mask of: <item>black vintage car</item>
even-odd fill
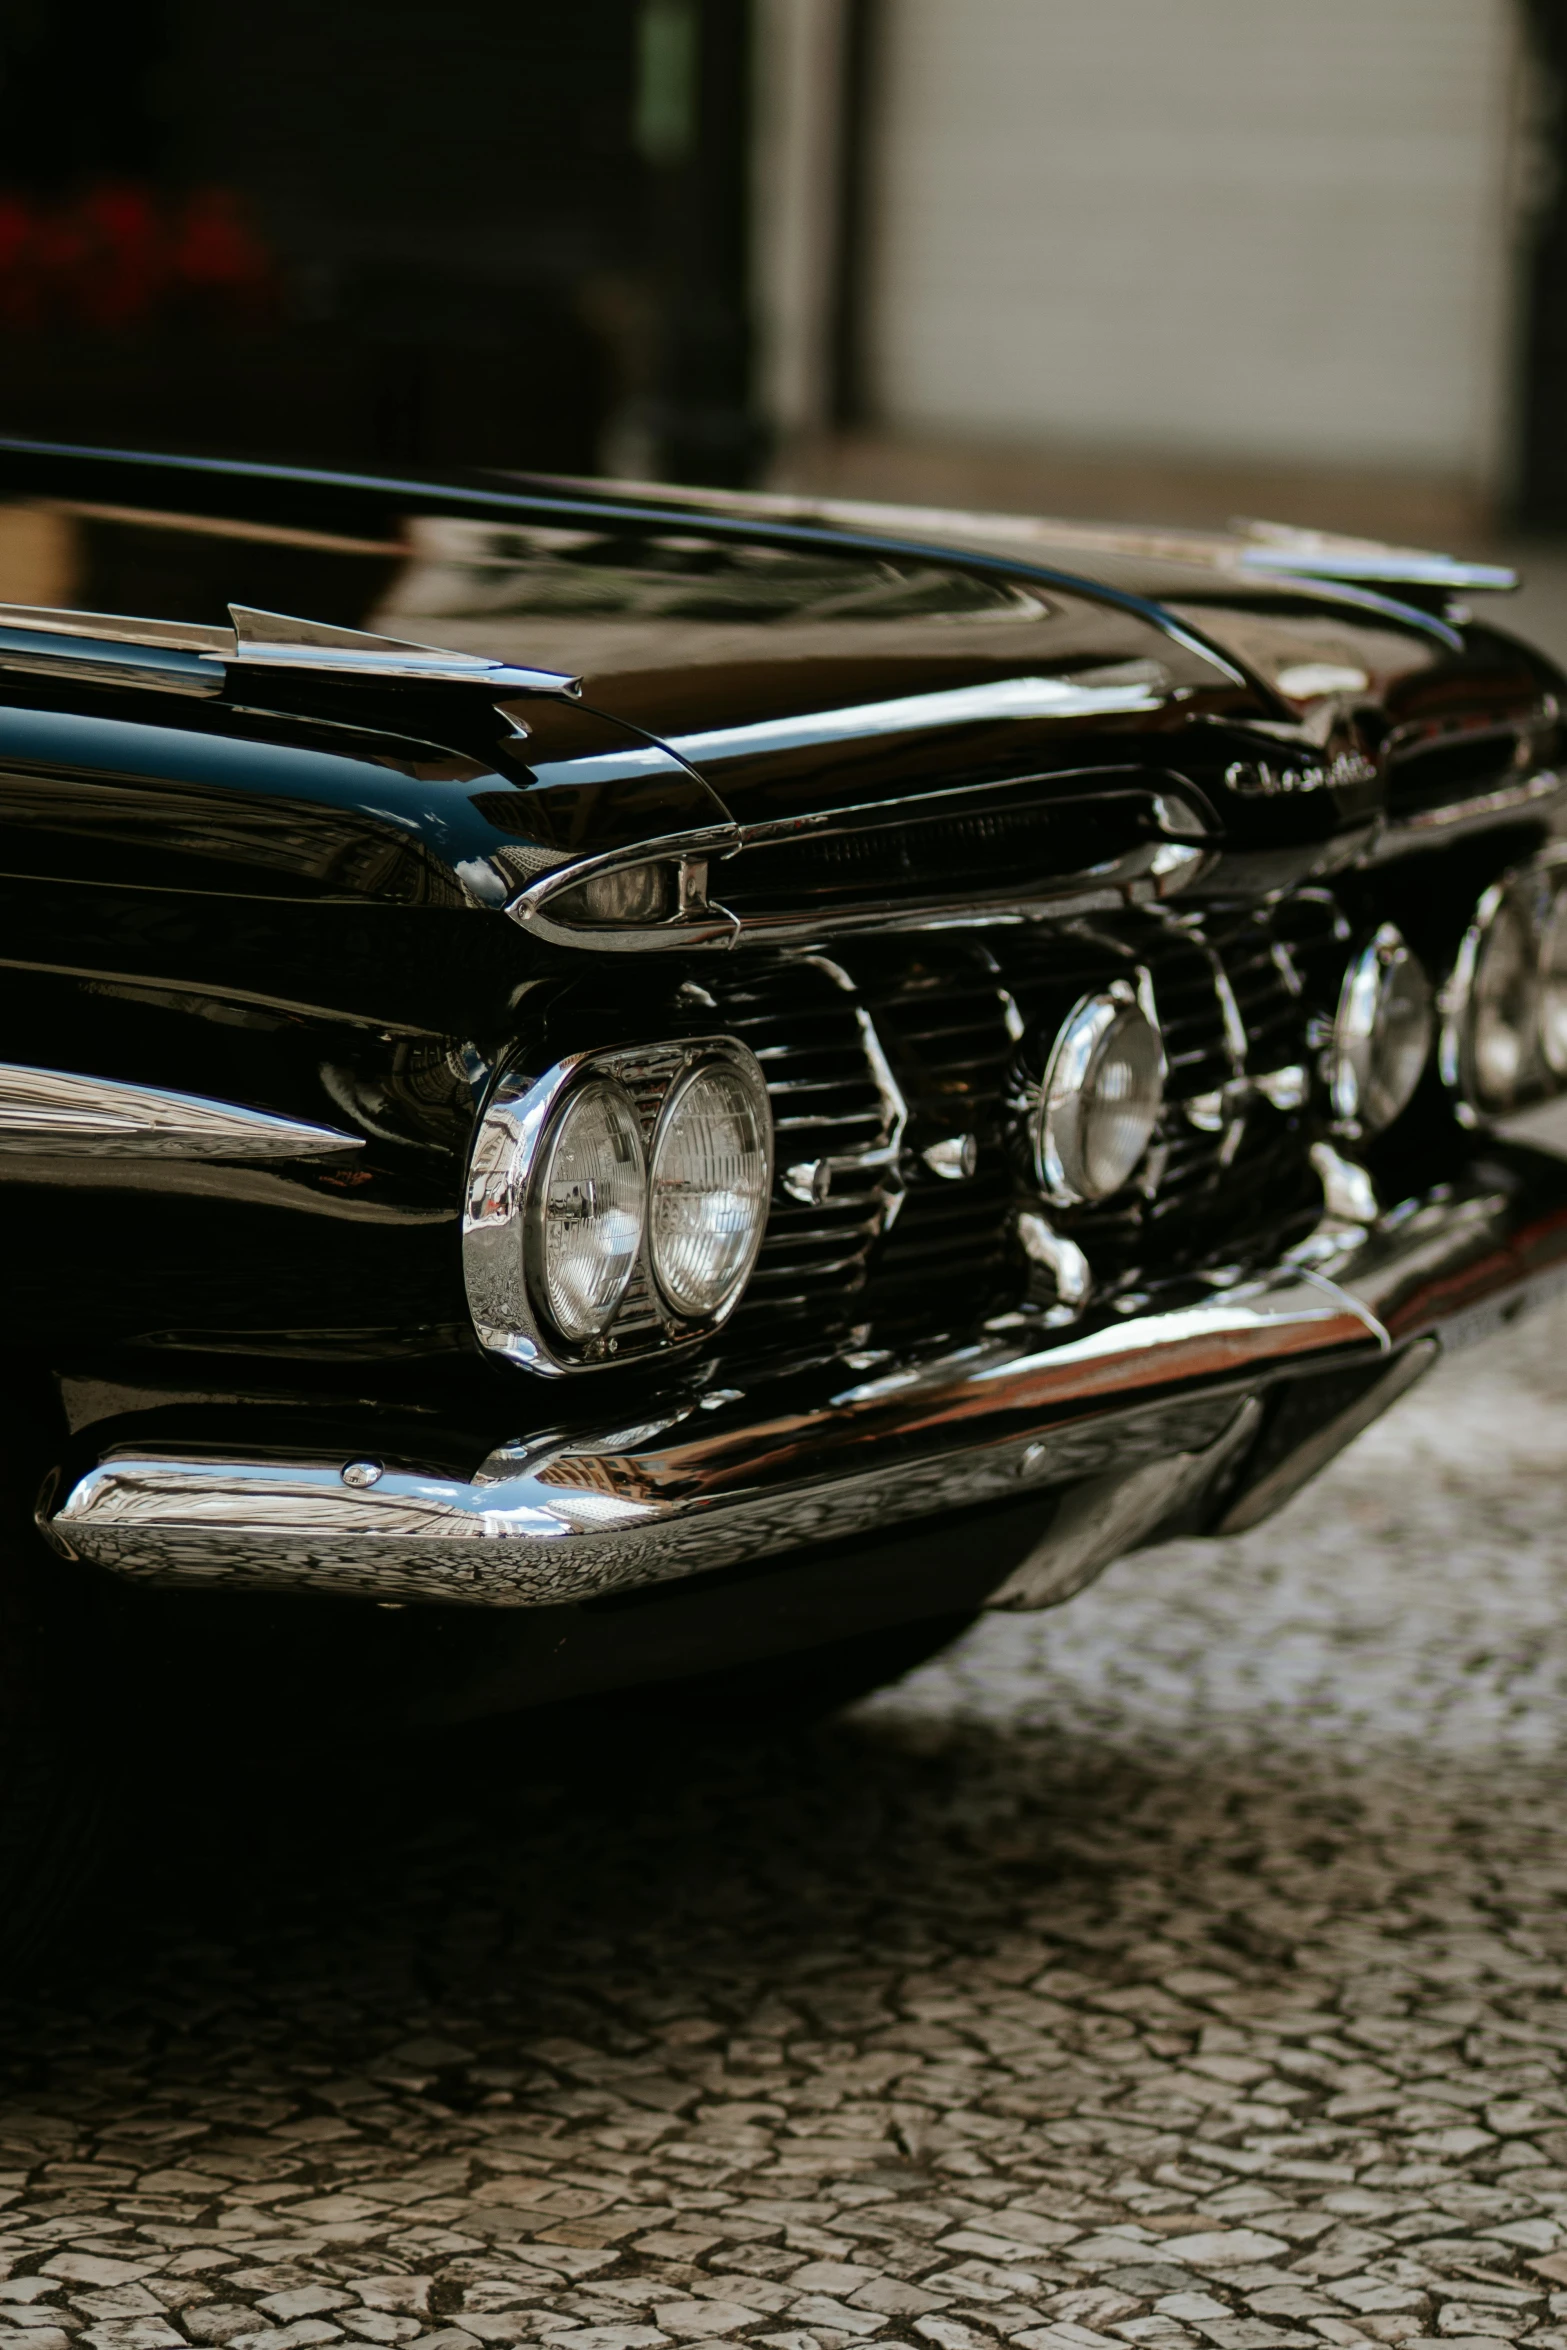
[[[1567,1268],[1567,1165],[1504,1130],[1567,1083],[1567,884],[1558,673],[1456,600],[1507,579],[1440,558],[1264,527],[1216,540],[519,477],[447,486],[14,444],[0,448],[0,1165],[4,1178],[7,1547],[0,1596],[0,1772],[9,1931],[43,1901],[89,1719],[236,1705],[247,1675],[362,1719],[442,1728],[587,1694],[669,1688],[699,1707],[839,1702],[929,1654],[980,1609],[1050,1606],[1138,1544],[1257,1524],[1452,1345],[1505,1318]]]

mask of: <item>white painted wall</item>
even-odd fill
[[[831,308],[839,219],[842,120],[844,15],[841,0],[759,0],[753,15],[756,48],[753,267],[759,404],[770,422],[784,434],[810,433],[826,424],[829,399]]]
[[[887,0],[869,333],[879,413],[896,428],[1218,457],[1390,465],[1488,482],[1504,460],[1512,327],[1513,157],[1521,66],[1514,0]]]

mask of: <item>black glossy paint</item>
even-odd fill
[[[0,515],[42,512],[56,576],[15,598],[218,623],[229,599],[582,674],[582,703],[530,700],[497,715],[479,695],[248,678],[216,700],[193,697],[178,659],[144,688],[4,667],[26,636],[0,629],[0,1057],[206,1093],[359,1131],[366,1141],[352,1168],[0,1163],[14,1250],[4,1339],[15,1360],[72,1378],[85,1422],[153,1404],[157,1391],[395,1406],[451,1432],[463,1453],[603,1404],[480,1359],[467,1321],[457,1243],[462,1171],[478,1102],[502,1058],[711,1024],[712,959],[581,955],[538,942],[503,911],[520,884],[572,858],[721,826],[983,810],[1003,785],[1023,786],[1107,854],[1122,820],[1146,828],[1151,791],[1183,778],[1215,822],[1216,868],[1189,904],[1233,909],[1346,857],[1426,757],[1448,761],[1441,790],[1457,798],[1507,757],[1557,681],[1546,663],[1488,627],[1459,628],[1387,596],[1272,586],[1214,568],[1084,549],[1080,571],[705,511],[684,517],[613,491],[531,482],[405,484],[15,446],[0,447]],[[970,947],[860,949],[862,985],[883,988],[895,1037],[923,990],[984,989]],[[1301,758],[1351,750],[1381,765],[1379,781],[1268,799],[1236,794],[1226,770],[1293,746]],[[1123,705],[1062,716],[980,714],[923,700],[1039,678],[1123,694]],[[889,1247],[898,1313],[913,1313],[950,1194],[927,1184]],[[1471,854],[1360,888],[1366,903],[1459,899],[1476,864]],[[918,1039],[907,1047],[920,1137],[972,1111],[983,1090],[955,1077],[940,1100],[920,1095]],[[1300,1208],[1258,1161],[1246,1210],[1286,1223]],[[742,952],[721,963],[731,992],[770,966]],[[1361,691],[1327,693],[1321,673],[1364,673]],[[974,1311],[992,1301],[993,1266],[970,1283]],[[1010,1183],[998,1140],[983,1180]],[[1055,1002],[1032,965],[1015,983]],[[753,1322],[746,1346],[784,1345]]]

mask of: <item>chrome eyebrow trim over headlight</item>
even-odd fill
[[[0,1063],[0,1154],[59,1157],[237,1160],[310,1158],[363,1149],[364,1137],[219,1100],[62,1071]]]
[[[1217,827],[1173,786],[1148,794],[1156,828],[1101,863],[1018,885],[1015,881],[966,882],[946,892],[933,871],[930,889],[917,897],[882,897],[872,883],[854,903],[797,903],[764,910],[726,902],[750,850],[763,852],[855,831],[859,810],[749,824],[716,826],[561,864],[525,885],[505,908],[511,919],[549,943],[603,952],[726,951],[733,947],[798,945],[832,937],[957,927],[973,928],[1163,904],[1188,889],[1210,870],[1218,845]],[[640,921],[615,917],[610,892],[637,876],[645,877],[647,900],[657,910]],[[910,821],[931,815],[932,799],[906,805]],[[990,787],[999,808],[1008,786]]]
[[[605,951],[643,953],[653,950],[727,949],[737,941],[741,926],[736,916],[710,896],[716,862],[734,851],[741,839],[739,828],[728,824],[685,835],[670,835],[654,844],[577,860],[554,868],[523,888],[505,909],[512,920],[550,944]],[[599,911],[595,898],[634,878],[661,909],[654,918],[625,922]]]

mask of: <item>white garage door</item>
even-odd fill
[[[881,417],[899,428],[1203,455],[1389,464],[1487,481],[1501,459],[1512,312],[1510,186],[1520,47],[1512,0],[887,0],[871,266],[871,379]]]

